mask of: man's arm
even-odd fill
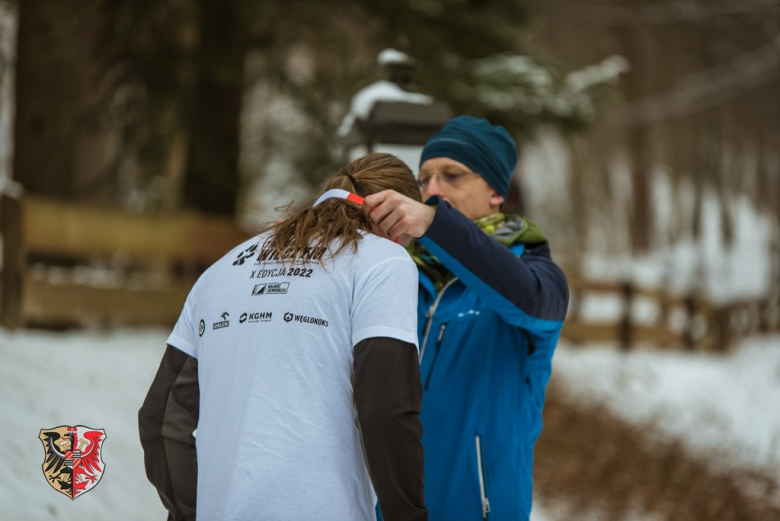
[[[483,233],[479,227],[448,203],[435,196],[424,205],[391,191],[384,191],[366,198],[364,207],[372,208],[370,217],[391,238],[405,233],[417,238],[419,242],[501,316],[505,321],[530,330],[553,331],[560,329],[560,322],[564,319],[568,303],[568,287],[562,271],[551,259],[548,244],[541,244],[519,257],[502,244]],[[435,211],[429,204],[437,204]]]
[[[546,243],[538,245],[520,257],[500,243],[487,235],[473,222],[445,201],[435,201],[438,203],[434,219],[425,234],[418,241],[453,273],[509,323],[533,330],[559,329],[568,305],[568,287],[562,271],[551,259],[549,247]]]
[[[168,345],[157,373],[139,413],[139,429],[147,477],[156,488],[164,505],[169,512],[168,521],[195,520],[195,514],[197,474],[194,431],[197,426],[199,403],[199,392],[197,374],[197,360]]]
[[[387,521],[408,521],[427,520],[428,516],[424,501],[423,468],[424,453],[421,441],[422,428],[419,416],[422,398],[422,393],[416,347],[412,344],[393,338],[379,337],[361,340],[354,348],[354,396],[366,463],[379,503],[383,518]]]

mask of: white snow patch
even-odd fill
[[[380,80],[362,89],[352,98],[349,112],[346,115],[337,131],[337,135],[341,137],[348,135],[353,125],[357,119],[366,119],[377,101],[403,101],[412,103],[427,104],[431,104],[435,101],[432,97],[427,95],[406,91],[396,84],[388,80]]]
[[[766,471],[780,481],[780,416],[777,412],[777,405],[780,401],[780,335],[744,340],[729,355],[641,350],[625,353],[606,347],[574,348],[562,342],[555,353],[553,377],[569,396],[578,400],[601,403],[623,419],[640,424],[652,423],[662,435],[681,439],[688,448],[704,458],[714,450],[726,458],[709,463],[728,469],[732,466],[757,468]]]
[[[393,63],[406,63],[411,61],[411,58],[406,54],[402,52],[392,48],[388,48],[380,52],[378,56],[377,61],[380,65],[385,65]]]
[[[116,519],[138,520],[165,519],[166,513],[154,488],[146,479],[137,425],[137,414],[164,352],[167,333],[159,330],[124,330],[107,333],[55,333],[32,331],[9,332],[0,328],[0,421],[0,444],[3,448],[5,470],[0,475],[0,520],[42,520],[49,519],[82,521]],[[43,445],[38,438],[40,429],[64,425],[83,425],[106,430],[103,455],[106,469],[98,485],[87,493],[73,500],[54,490],[45,479],[41,466],[44,461]]]

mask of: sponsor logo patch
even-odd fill
[[[229,319],[228,321],[229,313],[225,312],[221,314],[222,321],[215,322],[213,325],[213,329],[215,330],[225,328],[229,326]]]
[[[271,294],[286,294],[290,285],[290,282],[273,282],[271,283],[267,283],[259,284],[255,285],[252,292],[252,296],[264,295]]]
[[[328,321],[324,319],[294,314],[290,312],[286,312],[284,316],[285,322],[289,322],[293,321],[303,323],[310,324],[327,327],[329,326]]]
[[[83,494],[93,489],[99,482],[105,470],[105,464],[102,459],[102,445],[106,438],[105,430],[78,425],[79,426],[62,426],[40,430],[39,436],[44,448],[45,458],[42,468],[44,476],[51,487],[73,500]]]
[[[249,247],[245,250],[239,253],[236,259],[233,263],[234,266],[239,265],[243,265],[246,261],[254,256],[258,249],[260,243],[255,243]]]
[[[248,313],[244,312],[240,317],[239,322],[243,324],[248,321],[250,323],[270,322],[272,318],[272,312],[258,312]]]

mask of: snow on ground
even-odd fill
[[[6,471],[0,474],[0,518],[18,521],[51,519],[88,521],[120,518],[145,521],[165,518],[165,511],[144,473],[141,447],[138,440],[136,415],[162,356],[166,331],[153,329],[58,333],[22,330],[14,333],[0,329],[0,437],[0,444],[5,450]],[[623,353],[610,346],[577,348],[562,343],[555,355],[553,381],[576,399],[601,401],[622,418],[639,423],[651,422],[665,435],[681,438],[693,450],[705,454],[715,448],[729,458],[722,464],[758,467],[780,475],[780,415],[776,413],[780,397],[780,335],[745,340],[727,355],[644,350]],[[41,470],[44,453],[38,435],[41,428],[78,424],[105,429],[107,436],[104,446],[105,475],[95,488],[73,501],[49,487]],[[541,503],[535,504],[532,521],[543,521],[557,517]]]
[[[159,330],[125,330],[106,333],[57,333],[33,331],[10,332],[0,329],[0,436],[5,470],[0,475],[0,520],[39,521],[50,519],[84,521],[114,519],[133,521],[164,520],[166,513],[154,489],[146,480],[138,433],[136,415],[163,355],[166,334]],[[41,466],[44,460],[43,446],[38,437],[40,429],[63,425],[80,425],[106,429],[103,457],[106,467],[103,477],[94,489],[73,500],[54,490],[45,479]]]
[[[780,335],[744,339],[730,354],[695,353],[642,349],[624,353],[613,347],[573,347],[562,343],[557,349],[553,364],[553,380],[571,397],[578,400],[601,403],[618,416],[635,423],[651,424],[664,436],[681,440],[694,454],[704,457],[718,453],[718,458],[709,462],[720,465],[724,471],[734,467],[762,469],[780,480],[780,415],[777,411],[780,400]]]
[[[37,331],[20,331],[13,333],[0,328],[0,352],[3,362],[0,366],[0,444],[4,449],[5,472],[0,473],[0,520],[37,521],[52,519],[63,521],[103,521],[107,519],[134,521],[165,520],[166,513],[154,489],[145,477],[142,450],[138,440],[137,413],[160,362],[168,332],[159,329],[119,330],[104,333],[86,332],[57,333]],[[73,501],[51,488],[44,477],[41,467],[44,459],[43,445],[38,438],[40,429],[63,425],[83,425],[106,430],[103,456],[106,470],[98,485]],[[545,521],[549,519],[539,505],[532,516],[533,521]]]

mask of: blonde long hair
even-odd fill
[[[292,262],[322,261],[329,250],[331,258],[337,255],[346,247],[354,253],[362,236],[360,232],[372,231],[371,223],[358,206],[345,200],[332,198],[324,201],[316,207],[308,206],[294,211],[283,220],[265,227],[262,231],[271,231],[271,235],[264,245],[259,256],[261,260],[275,259]],[[421,203],[420,189],[411,171],[406,164],[393,155],[384,153],[371,153],[344,166],[328,184],[326,190],[336,188],[343,189],[363,197],[388,189],[392,189]]]

